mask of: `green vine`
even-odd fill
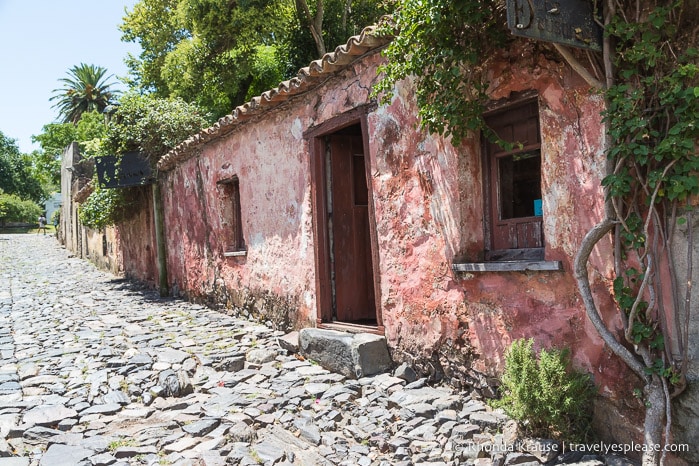
[[[107,127],[106,135],[99,141],[97,153],[101,155],[119,155],[129,151],[138,151],[146,155],[154,171],[160,157],[181,142],[204,127],[209,123],[196,105],[186,103],[180,99],[162,99],[146,96],[127,94],[121,100]],[[143,189],[139,187],[106,189],[99,187],[96,176],[93,180],[94,190],[80,207],[80,220],[87,226],[94,228],[103,228],[125,220],[146,202]]]
[[[692,277],[691,248],[687,252],[687,270],[678,270],[673,258],[679,252],[673,242],[677,226],[687,222],[688,245],[693,244],[691,218],[699,199],[699,49],[699,2],[688,0],[599,0],[596,4],[604,15],[605,33],[603,53],[588,52],[588,67],[577,61],[576,55],[559,45],[549,46],[594,88],[603,92],[607,105],[603,115],[607,128],[608,175],[602,180],[607,194],[606,217],[587,233],[574,260],[575,275],[588,316],[609,348],[643,381],[646,410],[645,440],[652,444],[670,438],[670,399],[684,389],[688,360],[688,333],[692,283],[679,283],[678,276]],[[413,78],[422,127],[436,133],[451,136],[455,145],[473,130],[491,138],[481,116],[487,100],[483,72],[490,52],[506,44],[502,4],[493,0],[458,2],[447,0],[403,0],[391,23],[384,26],[383,33],[396,36],[385,52],[387,63],[380,69],[384,74],[375,91],[387,104],[392,100],[394,83],[407,77]],[[614,228],[615,266],[614,294],[625,333],[620,341],[599,312],[589,280],[587,263],[594,246]],[[644,464],[656,464],[660,455],[653,452],[644,455]]]
[[[640,12],[629,8],[614,17],[606,31],[616,42],[614,61],[616,82],[606,90],[608,106],[604,114],[611,142],[607,153],[615,168],[604,180],[619,224],[617,254],[626,262],[617,265],[617,277],[614,283],[616,300],[627,321],[626,340],[636,346],[641,345],[647,349],[643,357],[647,373],[661,376],[681,390],[686,354],[678,360],[665,336],[668,331],[667,310],[680,311],[681,296],[663,297],[662,282],[674,275],[672,270],[666,272],[661,269],[663,257],[670,253],[674,226],[687,221],[681,214],[690,207],[688,200],[699,193],[697,142],[699,138],[699,51],[696,46],[697,25],[692,23],[698,11],[691,11],[685,1],[658,2],[650,9]]]
[[[417,0],[406,0],[401,2],[398,11],[380,27],[379,33],[395,37],[385,50],[386,63],[378,70],[384,74],[374,90],[374,95],[382,95],[382,103],[391,101],[394,84],[401,79],[412,77],[415,81],[415,94],[421,126],[432,132],[451,137],[456,144],[473,131],[488,131],[482,116],[488,99],[486,93],[487,83],[483,74],[483,65],[491,52],[504,46],[510,38],[505,26],[505,11],[502,3],[494,0],[473,1]]]
[[[96,177],[92,180],[96,187],[84,202],[80,204],[79,213],[79,218],[82,224],[88,227],[98,229],[102,229],[108,226],[116,224],[128,219],[145,203],[145,195],[143,188],[135,187],[129,188],[111,189],[99,188]]]

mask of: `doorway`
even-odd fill
[[[367,179],[361,127],[355,125],[328,136],[326,149],[330,176],[326,187],[328,204],[327,222],[331,248],[330,259],[334,317],[336,321],[370,325],[376,325],[376,310],[374,300],[373,272],[369,224]]]
[[[355,120],[338,127],[325,129],[320,135],[314,136],[312,143],[313,188],[314,192],[314,221],[317,241],[316,252],[319,326],[343,325],[351,327],[382,329],[377,296],[377,261],[372,218],[373,214],[371,187],[368,183],[369,164],[365,149],[367,145],[363,122]]]

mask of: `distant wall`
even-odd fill
[[[157,255],[155,233],[153,223],[153,207],[151,189],[150,185],[138,188],[132,188],[137,191],[134,195],[137,205],[126,219],[117,226],[120,237],[121,254],[125,268],[124,272],[127,277],[138,280],[154,287],[158,280]]]
[[[60,242],[77,257],[88,259],[99,267],[116,274],[123,272],[123,263],[121,254],[119,234],[117,229],[110,227],[100,230],[96,230],[86,227],[80,222],[78,214],[79,204],[75,199],[79,192],[85,188],[91,180],[94,168],[92,161],[81,159],[78,144],[74,142],[65,149],[62,156],[61,171],[61,211],[58,237]]]

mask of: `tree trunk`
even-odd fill
[[[323,56],[326,52],[326,48],[322,34],[322,26],[324,14],[324,9],[323,0],[317,0],[316,5],[316,12],[315,16],[312,16],[308,5],[307,0],[295,0],[297,12],[299,18],[302,24],[309,28],[310,31],[315,43],[319,58]]]
[[[658,375],[653,375],[649,383],[645,386],[644,391],[646,403],[646,408],[644,426],[644,450],[642,458],[642,466],[658,466],[662,451],[655,450],[662,448],[663,442],[662,436],[663,430],[665,424],[666,400],[662,381]]]

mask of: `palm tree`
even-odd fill
[[[105,82],[113,76],[105,76],[107,71],[104,67],[82,64],[75,66],[68,71],[68,77],[60,79],[64,87],[53,91],[55,95],[49,99],[57,101],[53,108],[58,108],[59,114],[62,118],[64,123],[77,123],[83,113],[95,110],[102,112],[117,94],[116,90],[111,92],[110,88],[114,83]]]

